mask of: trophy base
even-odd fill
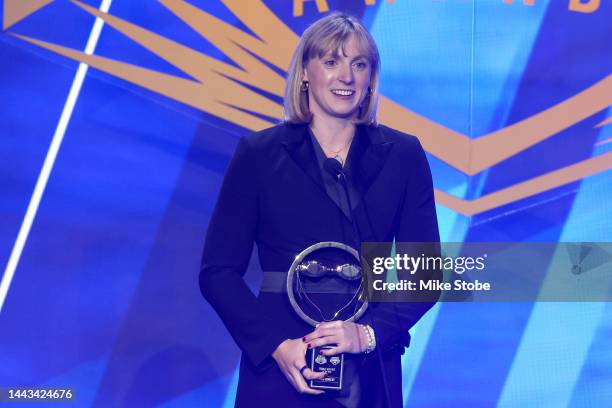
[[[342,375],[343,371],[344,355],[340,354],[332,356],[324,356],[318,353],[322,350],[333,348],[330,346],[323,346],[312,349],[312,354],[309,368],[314,372],[326,372],[327,374],[325,378],[321,379],[310,380],[309,387],[316,389],[341,390],[342,386]]]

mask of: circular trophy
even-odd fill
[[[340,320],[351,322],[360,318],[365,312],[368,306],[367,298],[362,295],[365,283],[363,276],[358,253],[355,249],[343,243],[329,241],[315,244],[305,249],[297,255],[289,270],[286,285],[289,302],[296,313],[306,322],[313,326],[323,322]],[[320,380],[310,380],[310,387],[337,390],[341,390],[344,355],[324,356],[319,353],[320,349],[332,348],[330,345],[312,349],[310,368],[316,372],[327,372],[326,377]]]

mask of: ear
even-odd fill
[[[304,68],[303,71],[303,75],[302,80],[304,81],[308,81],[308,77],[306,68]]]

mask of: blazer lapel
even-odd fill
[[[296,163],[333,203],[337,206],[340,211],[350,223],[351,216],[345,212],[341,205],[334,196],[330,195],[326,188],[313,144],[306,124],[287,124],[285,135],[283,143],[289,155]]]
[[[327,194],[325,188],[316,156],[307,129],[307,124],[287,124],[284,140],[282,143],[290,156],[297,164],[314,182],[319,188]]]
[[[355,188],[361,197],[363,197],[380,172],[391,149],[392,143],[385,140],[384,136],[380,127],[359,125],[356,131],[361,133],[354,139],[353,143],[357,143],[351,149],[348,161],[348,173]]]

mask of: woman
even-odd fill
[[[288,75],[285,99],[285,122],[241,139],[226,173],[216,207],[210,222],[204,249],[200,281],[201,292],[217,312],[243,352],[235,406],[289,406],[293,407],[328,406],[402,406],[400,357],[409,342],[408,331],[430,307],[432,303],[373,304],[358,322],[327,321],[314,329],[302,321],[290,307],[286,294],[263,290],[257,298],[242,280],[255,242],[263,272],[276,271],[286,273],[297,253],[317,242],[336,241],[358,248],[360,242],[390,242],[394,241],[439,242],[430,171],[422,148],[416,138],[377,124],[376,119],[379,70],[379,55],[372,37],[357,19],[336,12],[317,21],[305,31],[295,51]],[[336,345],[325,354],[345,353],[359,363],[359,369],[340,394],[309,388],[307,380],[323,377],[305,366],[307,349],[324,345]],[[338,193],[332,176],[323,169],[322,163],[326,157],[336,158],[350,177],[350,196],[356,197],[349,208],[345,195]],[[359,238],[354,235],[352,215],[360,231]]]

